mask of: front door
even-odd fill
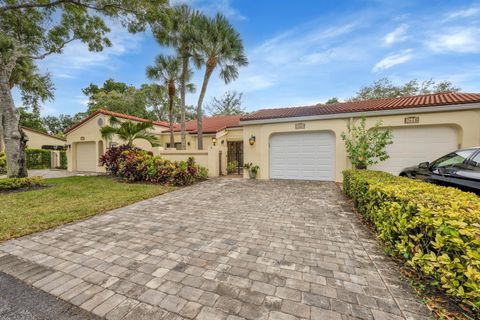
[[[228,149],[227,156],[227,170],[229,174],[241,174],[243,169],[243,141],[231,141],[227,142],[227,144]]]

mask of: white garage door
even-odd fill
[[[89,171],[93,172],[96,171],[96,157],[95,142],[84,142],[76,144],[76,155],[77,171]]]
[[[334,180],[335,144],[335,138],[333,133],[325,132],[304,132],[298,133],[273,134],[270,140],[270,179],[291,179],[314,180],[325,180],[329,181]]]
[[[420,162],[431,161],[439,157],[457,149],[458,145],[457,137],[457,133],[454,128],[446,127],[412,127],[408,128],[396,128],[392,129],[393,139],[393,144],[388,146],[387,150],[390,157],[389,159],[376,165],[371,167],[370,169],[389,172],[393,174],[398,175],[403,168],[419,164]]]

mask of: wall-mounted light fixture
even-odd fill
[[[217,141],[216,137],[213,137],[212,140],[213,145],[215,146]]]
[[[189,142],[187,142],[187,145],[190,146],[192,144]]]
[[[225,141],[223,139],[222,141],[221,139],[221,143],[223,146]]]
[[[252,147],[254,145],[256,141],[256,138],[253,134],[249,139],[249,143]]]

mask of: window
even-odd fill
[[[480,152],[472,158],[469,162],[467,168],[471,170],[480,172]]]
[[[459,165],[461,164],[475,152],[475,150],[465,150],[461,151],[453,152],[438,159],[434,161],[433,166],[435,168],[440,168],[452,166]]]

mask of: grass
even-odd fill
[[[92,176],[88,177],[73,177],[49,179],[45,179],[47,188],[15,193],[0,193],[0,241],[15,238],[54,227],[101,213],[174,190],[176,187],[142,184],[129,184],[116,181],[108,177],[100,176]]]

